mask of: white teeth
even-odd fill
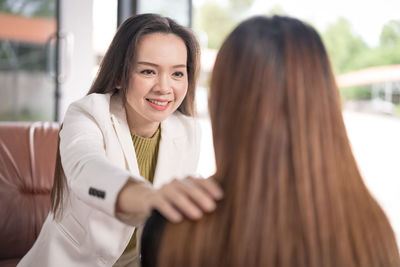
[[[165,106],[170,102],[166,101],[168,102],[162,102],[150,99],[147,99],[148,101],[154,104],[156,104],[161,106]]]

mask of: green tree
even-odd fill
[[[348,20],[343,18],[339,18],[336,22],[328,27],[322,36],[333,66],[335,73],[339,74],[353,70],[358,68],[359,66],[358,60],[361,55],[365,55],[365,51],[370,50],[366,44],[362,39],[362,38],[354,33]]]
[[[399,46],[400,44],[400,20],[391,20],[383,26],[380,36],[380,42],[381,46],[389,47],[392,46]]]
[[[219,49],[222,42],[229,33],[236,25],[237,21],[233,13],[231,12],[230,7],[223,7],[213,2],[206,2],[197,11],[195,18],[195,28],[199,29],[207,33],[208,39],[208,48]]]
[[[400,64],[400,20],[392,20],[385,24],[382,28],[380,36],[380,43],[378,47],[368,49],[364,50],[356,57],[352,59],[351,66],[353,70],[360,69],[373,66],[378,66],[387,65]]]

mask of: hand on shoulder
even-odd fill
[[[198,178],[188,177],[182,180],[175,179],[158,189],[154,189],[148,184],[140,182],[128,181],[121,191],[118,198],[117,205],[117,214],[123,215],[116,217],[129,224],[133,224],[133,222],[129,222],[129,213],[137,220],[144,221],[150,214],[151,210],[156,209],[166,218],[172,222],[180,222],[185,217],[195,220],[201,218],[204,212],[212,212],[216,207],[216,201],[220,200],[223,196],[223,192],[217,183],[211,178],[206,179]]]
[[[218,184],[211,178],[206,179],[198,178],[188,177],[182,180],[175,179],[169,183],[163,186],[152,194],[150,194],[150,201],[152,208],[157,210],[171,222],[180,222],[184,216],[194,220],[201,218],[204,212],[212,212],[216,207],[216,202],[222,198],[223,193]]]

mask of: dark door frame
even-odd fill
[[[118,26],[129,17],[137,14],[137,5],[138,1],[136,0],[118,0],[118,7],[117,24]],[[188,1],[189,11],[189,26],[191,29],[192,25],[193,7],[193,5],[192,0],[186,0]]]

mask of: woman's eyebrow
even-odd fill
[[[140,62],[137,62],[137,64],[146,65],[154,67],[159,67],[159,65],[149,62],[142,61],[138,61]],[[186,65],[184,64],[176,64],[178,65],[174,65],[171,67],[176,68],[186,68]]]

